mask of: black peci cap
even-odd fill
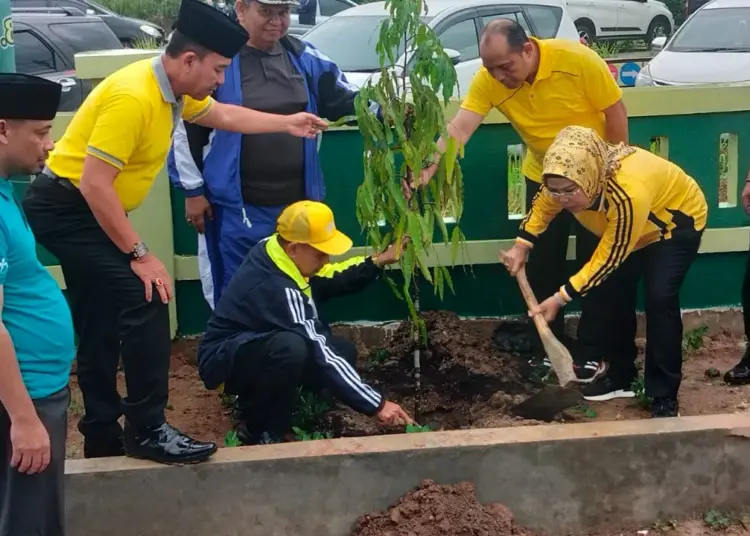
[[[0,119],[37,120],[51,120],[55,118],[61,100],[62,86],[58,83],[36,76],[14,73],[0,73]]]
[[[250,36],[239,23],[232,20],[224,13],[200,0],[182,0],[180,10],[173,28],[189,39],[226,58],[233,58],[248,40]]]

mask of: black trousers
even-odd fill
[[[677,397],[682,377],[682,340],[683,330],[679,294],[686,275],[697,255],[703,232],[696,232],[652,244],[631,254],[613,274],[586,295],[588,310],[582,315],[578,329],[579,352],[591,359],[603,359],[609,363],[609,376],[619,387],[628,388],[637,375],[635,363],[637,352],[635,341],[637,327],[636,310],[639,281],[643,280],[644,286],[646,322],[645,390],[648,397]]]
[[[86,439],[96,443],[116,440],[123,433],[117,419],[124,414],[129,424],[136,430],[163,424],[168,395],[168,375],[170,355],[170,328],[168,307],[156,297],[147,303],[143,283],[131,269],[129,257],[120,251],[100,227],[82,195],[73,185],[41,174],[32,183],[22,204],[37,241],[59,259],[65,279],[75,327],[79,338],[77,358],[77,374],[84,401],[85,413],[79,424],[79,429]],[[118,393],[116,379],[120,356],[123,362],[128,396],[123,400]]]
[[[744,331],[746,339],[750,342],[750,250],[748,250],[747,260],[744,275],[741,295],[741,299],[744,321]]]
[[[261,339],[245,344],[238,349],[230,376],[225,383],[225,391],[238,396],[237,403],[249,432],[253,434],[267,432],[274,437],[281,437],[291,430],[293,415],[298,398],[298,389],[302,387],[318,393],[327,388],[323,378],[318,374],[313,361],[313,354],[308,340],[293,332],[282,331],[273,333]],[[353,367],[356,363],[357,354],[353,343],[338,337],[328,337],[329,342]]]
[[[600,239],[581,225],[570,212],[564,210],[553,219],[546,230],[538,238],[530,253],[526,269],[528,280],[539,303],[557,292],[570,276],[566,261],[569,236],[573,230],[576,236],[576,257],[577,261],[590,259]],[[540,188],[541,184],[526,178],[526,211],[530,209],[534,197]],[[549,326],[557,338],[564,340],[564,315],[560,314]],[[543,347],[536,330],[532,329],[532,343],[535,355],[543,355]],[[585,305],[585,300],[581,299],[582,315]]]
[[[67,412],[70,400],[70,390],[66,387],[60,391],[47,397],[33,401],[37,414],[49,435],[51,447],[50,463],[43,472],[32,475],[21,473],[15,468],[9,467],[12,456],[12,445],[10,439],[11,422],[7,412],[0,406],[0,433],[3,437],[0,441],[0,536],[65,536],[64,481],[67,426]]]

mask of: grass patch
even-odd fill
[[[735,521],[731,516],[719,510],[714,509],[706,513],[703,520],[706,526],[714,530],[725,530],[733,525]]]
[[[708,326],[704,324],[696,328],[685,332],[683,336],[682,345],[683,353],[688,354],[702,349],[704,345],[704,338],[708,333]]]

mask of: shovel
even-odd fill
[[[534,315],[533,319],[548,358],[557,377],[560,385],[548,385],[524,401],[511,407],[511,412],[523,418],[551,422],[561,411],[579,404],[583,399],[582,394],[572,385],[580,383],[588,383],[592,380],[579,380],[574,372],[572,356],[568,350],[554,335],[542,315]],[[527,278],[523,266],[516,275],[517,282],[529,310],[535,308],[538,304]],[[500,252],[501,263],[506,264],[505,252]]]

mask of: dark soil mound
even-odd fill
[[[352,536],[531,536],[531,533],[515,525],[512,514],[509,509],[499,503],[486,505],[479,504],[477,500],[474,485],[466,482],[455,485],[438,485],[430,480],[425,480],[418,489],[410,492],[400,499],[398,503],[384,513],[363,515],[358,521]]]
[[[520,371],[522,360],[499,350],[492,340],[492,336],[461,320],[455,313],[438,311],[423,313],[428,336],[427,348],[421,351],[421,393],[415,393],[413,353],[415,347],[409,323],[405,323],[393,334],[384,347],[371,352],[360,365],[361,375],[366,381],[383,392],[388,399],[397,402],[408,412],[416,417],[421,425],[427,425],[433,430],[465,429],[475,427],[513,426],[521,423],[520,419],[507,414],[502,408],[525,399],[534,387],[523,380]],[[337,437],[360,436],[403,432],[403,428],[393,430],[384,428],[375,420],[347,409],[337,409],[327,415],[325,426]]]

